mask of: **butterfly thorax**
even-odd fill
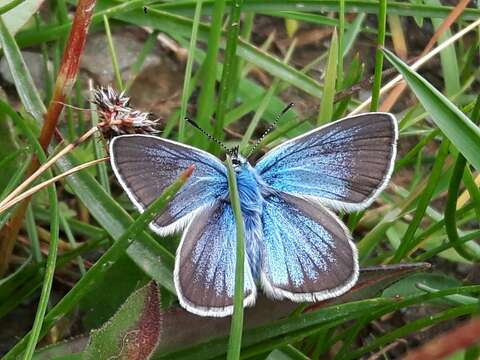
[[[242,213],[244,218],[246,234],[248,234],[246,238],[246,250],[249,263],[252,270],[252,274],[255,280],[259,280],[260,260],[261,258],[259,242],[261,241],[262,231],[262,222],[261,222],[263,203],[263,199],[260,188],[260,178],[256,171],[245,159],[241,158],[240,164],[235,167],[238,189]]]

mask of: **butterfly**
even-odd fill
[[[287,141],[268,152],[253,166],[243,157],[235,152],[233,160],[245,230],[244,306],[253,306],[257,295],[257,287],[261,287],[267,296],[276,299],[289,299],[297,302],[318,301],[338,296],[349,290],[357,281],[359,270],[357,249],[347,228],[331,210],[356,211],[367,208],[386,186],[392,174],[398,133],[396,120],[392,114],[378,112],[349,117],[323,126]],[[198,315],[220,317],[232,314],[235,276],[236,242],[236,224],[229,198],[227,168],[218,158],[207,152],[178,142],[149,135],[132,134],[115,137],[110,144],[111,165],[119,182],[137,209],[142,213],[190,164],[195,166],[194,173],[165,209],[149,224],[152,230],[162,236],[184,230],[176,256],[174,272],[174,282],[180,304],[189,311]]]

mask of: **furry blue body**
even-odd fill
[[[256,170],[243,158],[240,163],[236,168],[237,183],[242,213],[244,219],[245,231],[245,243],[248,262],[252,271],[253,278],[256,282],[260,281],[259,277],[261,265],[261,248],[260,243],[262,240],[262,213],[264,200],[261,189],[262,181]]]

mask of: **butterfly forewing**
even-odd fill
[[[349,233],[337,217],[321,205],[292,195],[277,192],[266,197],[263,213],[263,238],[262,285],[267,294],[278,299],[286,298],[296,301],[317,301],[340,295],[350,289],[356,282],[358,275],[358,265],[355,245],[351,242]]]
[[[160,196],[164,189],[175,181],[180,174],[191,165],[195,165],[194,174],[161,214],[152,223],[152,229],[162,235],[169,234],[185,226],[192,217],[195,211],[214,202],[218,198],[227,194],[227,185],[226,170],[223,164],[215,157],[207,152],[157,137],[145,135],[127,135],[114,138],[110,145],[111,164],[118,179],[132,201],[141,212],[151,203]]]
[[[293,194],[310,197],[333,208],[353,211],[366,208],[386,185],[391,175],[396,151],[397,127],[394,117],[387,113],[368,113],[332,123],[286,142],[265,155],[258,163],[256,168],[263,180],[274,189]]]
[[[204,316],[225,316],[231,314],[233,310],[233,300],[235,281],[236,245],[236,229],[235,220],[231,206],[226,201],[217,201],[211,206],[205,208],[196,215],[185,231],[177,253],[174,278],[178,296],[181,304],[191,312]],[[245,277],[244,285],[245,289],[244,302],[245,306],[251,305],[255,302],[256,294],[256,289],[247,259],[244,268]]]

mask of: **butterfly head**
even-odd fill
[[[237,146],[228,150],[228,155],[231,157],[233,166],[236,171],[239,171],[247,165],[248,163],[247,159],[240,155],[238,146]]]

